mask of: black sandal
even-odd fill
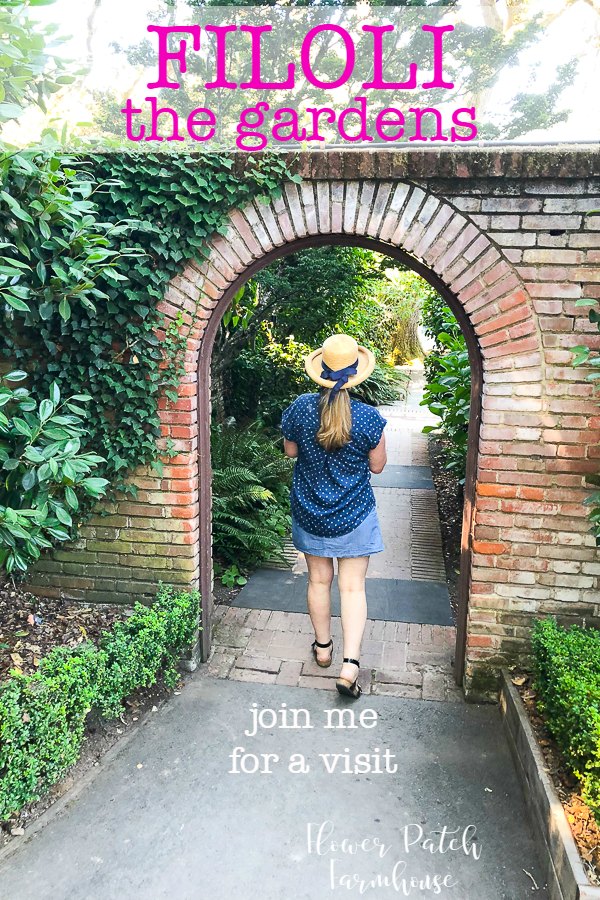
[[[338,678],[336,682],[336,688],[340,694],[356,699],[362,694],[362,689],[358,682],[358,673],[357,678],[352,682],[344,678]],[[343,658],[343,662],[355,664],[360,669],[360,664],[358,660],[351,658]]]
[[[326,643],[321,643],[315,640],[312,644],[312,650],[314,657],[315,661],[319,667],[325,668],[331,666],[332,661],[333,657],[333,640],[332,638]],[[319,660],[316,650],[317,647],[322,648],[326,648],[331,647],[331,653],[329,658],[327,661],[323,661]]]

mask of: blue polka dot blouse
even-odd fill
[[[375,506],[375,498],[370,482],[368,454],[380,441],[386,421],[377,409],[351,397],[352,425],[350,443],[335,451],[326,451],[315,441],[319,425],[319,394],[307,393],[298,397],[282,414],[281,428],[285,438],[298,444],[298,456],[295,463],[291,493],[292,516],[305,531],[316,536],[329,537],[345,535],[355,529],[367,516]]]

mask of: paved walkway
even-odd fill
[[[296,573],[284,572],[283,594],[262,599],[283,608],[216,607],[215,648],[210,662],[188,677],[184,689],[150,714],[102,760],[78,789],[62,799],[14,844],[11,857],[0,857],[0,900],[226,900],[321,900],[328,897],[447,897],[456,900],[523,900],[546,895],[534,841],[496,707],[465,705],[451,675],[454,627],[414,621],[437,582],[437,516],[427,522],[428,553],[415,569],[418,544],[408,513],[413,491],[431,495],[420,420],[411,416],[411,397],[403,409],[390,409],[390,463],[405,470],[392,472],[393,484],[376,487],[389,549],[369,583],[370,596],[390,585],[397,606],[414,620],[369,619],[362,652],[364,695],[358,703],[346,702],[333,688],[333,677],[341,656],[340,619],[334,617],[335,665],[330,671],[317,668],[308,651],[313,632],[306,612],[285,611]],[[394,515],[386,515],[388,496],[393,500]],[[380,602],[371,609],[390,610]]]
[[[361,684],[366,694],[385,694],[399,697],[443,701],[460,701],[463,695],[454,682],[452,663],[455,639],[446,584],[436,497],[431,476],[424,425],[437,422],[419,402],[423,392],[423,370],[411,370],[411,382],[405,400],[380,409],[388,421],[385,432],[389,463],[381,475],[372,477],[386,550],[370,559],[367,594],[370,615],[361,654]],[[257,572],[234,601],[234,607],[218,606],[215,613],[214,650],[208,667],[216,677],[256,682],[335,689],[334,682],[342,660],[341,626],[339,616],[333,616],[334,662],[330,669],[320,669],[311,657],[310,644],[314,635],[306,607],[306,566],[303,554],[294,554],[291,571]]]
[[[197,671],[179,694],[148,716],[136,733],[101,761],[93,781],[58,805],[43,830],[29,829],[13,857],[0,862],[1,900],[275,900],[312,900],[361,896],[375,900],[442,896],[454,900],[520,900],[547,896],[543,888],[532,893],[532,878],[542,887],[540,867],[497,709],[464,704],[430,703],[386,697],[363,697],[359,711],[369,710],[367,727],[325,729],[327,711],[349,707],[327,691],[216,679]],[[300,725],[310,716],[311,729],[263,728],[253,735],[253,710],[302,710]],[[246,772],[234,773],[231,755],[236,747],[244,747]],[[249,774],[263,752],[270,754],[270,774]],[[302,754],[310,771],[289,772],[291,754]],[[356,761],[362,774],[354,774],[355,754],[367,754]],[[322,842],[317,846],[317,833],[322,824]],[[389,883],[395,868],[397,888]]]

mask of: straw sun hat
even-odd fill
[[[368,349],[358,344],[351,336],[344,334],[334,334],[325,340],[322,347],[312,352],[304,360],[306,373],[313,381],[326,388],[334,388],[337,382],[322,376],[325,371],[338,372],[357,363],[356,374],[349,375],[345,383],[339,386],[349,389],[359,384],[368,378],[374,370],[375,364],[374,354]]]

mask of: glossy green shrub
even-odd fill
[[[49,395],[38,403],[27,388],[11,386],[27,377],[24,372],[16,371],[0,378],[0,570],[25,572],[30,564],[40,557],[41,552],[54,544],[74,537],[74,522],[82,500],[100,498],[105,494],[108,481],[93,474],[105,458],[84,450],[88,427],[85,420],[86,412],[82,405],[91,399],[87,394],[62,398],[57,383],[51,385]]]
[[[198,617],[198,599],[196,594],[184,592],[177,593],[173,589],[161,588],[154,604],[148,608],[139,603],[135,606],[133,615],[113,627],[100,642],[101,669],[99,673],[97,696],[95,704],[104,717],[117,716],[122,708],[122,701],[139,687],[146,687],[155,683],[158,673],[162,672],[167,685],[173,686],[177,679],[177,663],[182,650],[192,643]]]
[[[441,419],[440,429],[449,442],[445,467],[463,480],[465,475],[470,409],[471,375],[466,342],[459,325],[451,310],[439,295],[428,295],[423,303],[422,320],[425,333],[435,341],[434,348],[425,361],[426,384],[422,404]],[[423,430],[426,434],[438,429],[427,425]]]
[[[198,620],[198,595],[162,586],[152,607],[136,604],[133,614],[104,635],[98,647],[88,642],[75,648],[57,647],[43,659],[38,670],[32,675],[13,673],[8,681],[0,684],[0,821],[6,820],[24,805],[37,799],[78,760],[87,716],[93,707],[106,717],[116,717],[121,713],[123,700],[138,688],[154,684],[162,671],[169,686],[175,684],[177,663],[183,650],[192,644]]]
[[[445,352],[430,355],[430,367],[426,373],[427,379],[421,404],[427,406],[432,413],[441,418],[439,428],[450,443],[444,467],[464,480],[465,473],[470,413],[471,380],[468,352],[462,335],[456,337],[442,332],[437,339]],[[438,426],[425,426],[422,432],[427,433],[437,430]]]
[[[571,347],[573,355],[573,366],[589,366],[589,371],[586,377],[594,386],[597,391],[600,386],[600,352],[586,345]],[[585,505],[590,507],[589,518],[592,532],[595,537],[597,546],[600,546],[600,474],[596,473],[586,475],[586,481],[597,488],[583,501]],[[590,323],[595,324],[600,333],[600,305],[597,299],[584,298],[577,301],[576,305],[590,307],[588,315]]]
[[[266,322],[262,329],[260,339],[254,346],[245,348],[231,365],[228,390],[225,400],[226,412],[237,419],[258,418],[270,427],[278,428],[283,410],[300,394],[318,391],[319,387],[306,376],[304,366],[304,357],[310,353],[312,348],[289,337],[279,342]],[[408,379],[405,374],[384,363],[378,363],[368,379],[352,389],[352,396],[373,406],[392,403],[404,396]]]
[[[93,645],[85,645],[75,652],[59,647],[42,662],[38,671],[30,676],[16,673],[5,683],[0,685],[0,820],[5,820],[27,803],[36,799],[65,773],[78,759],[83,736],[85,720],[95,697],[94,683],[97,663],[97,653]]]
[[[543,715],[549,730],[565,758],[566,762],[581,783],[583,797],[590,807],[596,819],[600,824],[600,630],[573,626],[567,629],[558,625],[554,619],[550,618],[536,622],[532,639],[535,669],[535,688],[538,693],[538,706]]]
[[[263,323],[254,345],[243,348],[232,363],[226,376],[228,383],[225,401],[226,412],[240,422],[258,418],[273,429],[279,426],[282,411],[300,394],[313,390],[314,385],[305,374],[304,358],[312,348],[290,337],[279,342],[274,335],[269,323]]]

